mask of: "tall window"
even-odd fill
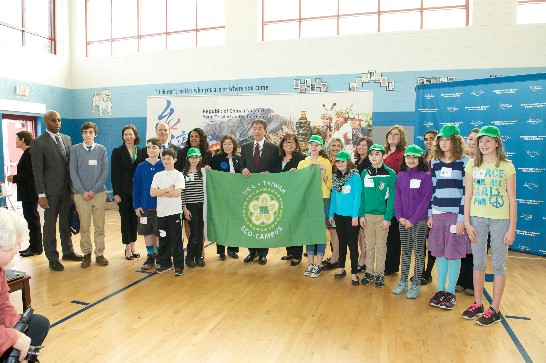
[[[262,0],[262,41],[272,40],[289,39],[384,32],[440,28],[463,27],[469,25],[469,0],[319,0]]]
[[[517,17],[517,23],[519,24],[542,23],[546,23],[546,0],[518,0]]]
[[[86,0],[87,57],[129,54],[141,52],[160,51],[184,48],[225,45],[225,0]]]
[[[55,0],[0,0],[0,43],[10,46],[18,47],[22,46],[43,52],[55,54],[55,19],[54,14],[55,4]]]

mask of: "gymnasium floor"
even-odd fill
[[[473,299],[458,292],[456,308],[451,312],[429,307],[428,301],[435,291],[435,271],[433,283],[422,287],[421,296],[413,301],[390,293],[400,275],[386,276],[385,288],[379,289],[372,286],[351,286],[350,277],[334,281],[331,270],[315,279],[304,277],[305,262],[294,268],[280,259],[285,249],[271,249],[266,267],[257,263],[243,264],[247,249],[241,249],[240,260],[219,261],[214,244],[206,246],[206,268],[185,269],[183,277],[176,277],[170,272],[161,275],[139,271],[143,258],[127,262],[119,236],[119,215],[114,209],[107,212],[106,253],[111,265],[103,268],[94,263],[87,269],[81,269],[78,262],[66,262],[64,272],[49,271],[44,255],[23,259],[17,256],[11,268],[24,271],[31,275],[32,305],[36,312],[47,316],[53,324],[39,358],[43,362],[185,362],[189,361],[218,362],[433,362],[441,361],[546,362],[545,290],[539,279],[546,276],[546,259],[512,252],[507,260],[508,278],[501,308],[506,319],[486,329],[459,317]],[[14,292],[10,300],[21,311],[21,292]],[[139,238],[139,252],[144,256],[144,241]],[[486,283],[487,296],[492,295],[492,283]],[[79,236],[73,240],[79,252]]]

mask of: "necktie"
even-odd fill
[[[91,152],[92,146],[87,146],[88,152]]]
[[[165,150],[167,149],[167,145],[162,145],[162,149]]]
[[[253,157],[254,163],[254,168],[257,170],[260,159],[260,150],[259,145],[257,142],[255,145]]]
[[[57,134],[56,133],[55,138],[57,145],[61,151],[64,157],[66,158],[66,151],[63,143],[59,135]]]

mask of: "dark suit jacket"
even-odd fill
[[[13,182],[17,184],[17,200],[27,202],[35,202],[38,200],[38,196],[36,192],[34,177],[32,169],[31,149],[29,146],[24,152],[19,161],[17,165],[17,174],[13,176]]]
[[[148,157],[146,145],[142,148],[141,147],[139,154],[137,158],[137,165],[144,161]],[[169,148],[172,148],[177,154],[179,153],[181,149],[179,146],[169,143]]]
[[[278,172],[284,172],[288,171],[293,168],[297,168],[300,161],[304,160],[307,157],[302,153],[294,153],[288,163],[287,162],[285,166],[283,169],[282,164],[283,159],[280,155],[277,168]]]
[[[133,178],[135,170],[138,164],[138,158],[133,162],[125,144],[113,149],[111,160],[111,178],[113,190],[113,195],[132,194]],[[137,155],[140,155],[141,149],[137,147]]]
[[[213,156],[210,163],[211,169],[225,172],[229,172],[229,161],[226,154],[222,153]],[[237,155],[233,155],[232,160],[235,173],[241,173],[241,156]]]
[[[65,158],[62,152],[46,130],[42,135],[34,139],[31,145],[32,166],[37,194],[45,193],[47,197],[60,197],[72,191],[72,183],[70,178],[69,165],[70,150],[72,145],[70,136],[60,134],[68,157]]]
[[[253,156],[254,152],[254,141],[253,141],[242,145],[241,150],[242,165],[241,166],[242,169],[247,168],[251,173],[270,172],[277,172],[278,164],[280,159],[278,146],[268,141],[264,141],[263,151],[262,149],[259,165],[255,169]]]

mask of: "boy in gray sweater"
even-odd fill
[[[93,219],[96,263],[101,266],[106,266],[109,262],[104,256],[105,243],[104,236],[106,193],[105,183],[108,173],[108,160],[105,147],[94,142],[98,129],[96,124],[92,122],[85,122],[81,128],[82,137],[84,142],[72,146],[70,158],[70,174],[74,189],[74,202],[80,218],[80,243],[84,259],[81,264],[82,269],[90,266],[92,246],[90,237],[91,219]]]

